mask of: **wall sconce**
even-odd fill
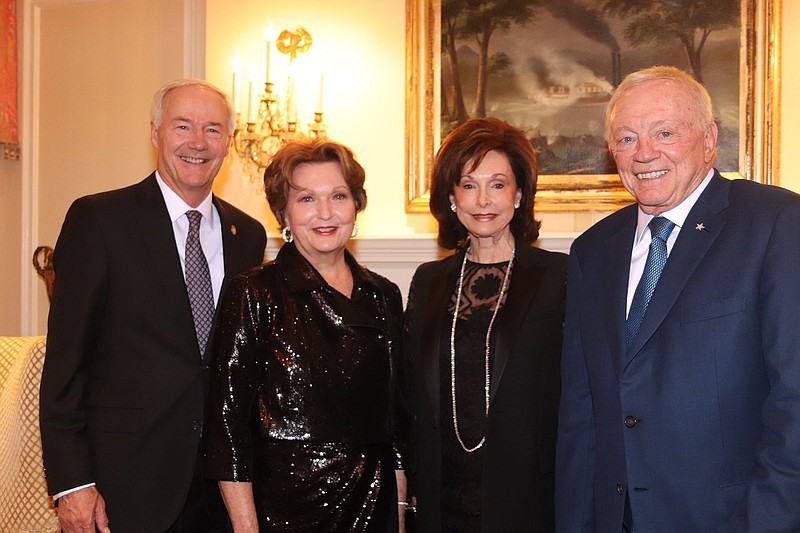
[[[295,88],[297,55],[307,52],[312,44],[311,35],[303,28],[297,28],[294,32],[284,29],[275,40],[271,21],[267,33],[266,58],[266,74],[263,92],[254,99],[253,88],[254,74],[251,70],[247,94],[246,113],[243,121],[239,96],[240,92],[239,81],[241,62],[237,50],[233,63],[233,85],[232,90],[233,104],[236,111],[236,126],[233,136],[233,146],[252,182],[256,182],[258,190],[263,190],[263,173],[274,155],[282,146],[291,141],[325,137],[327,128],[323,121],[323,106],[324,72],[320,72],[316,109],[313,113],[313,119],[304,129],[298,121],[297,100]],[[270,69],[271,53],[273,46],[281,53],[289,56],[289,70],[284,97],[279,94],[275,85],[270,80]]]

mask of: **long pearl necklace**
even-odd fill
[[[471,448],[467,447],[461,437],[458,425],[456,394],[456,380],[455,337],[458,314],[463,286],[465,268],[469,251],[469,247],[464,256],[458,281],[457,294],[450,336],[450,362],[451,394],[453,417],[453,425],[456,436],[463,450],[469,453],[476,451],[484,444],[486,437],[485,434],[478,444]],[[502,300],[507,288],[510,273],[513,264],[516,248],[512,248],[511,257],[508,264],[494,310],[488,326],[485,342],[485,381],[484,385],[485,399],[485,412],[488,417],[490,399],[490,339],[493,325],[497,315]]]

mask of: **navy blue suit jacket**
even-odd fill
[[[637,220],[636,205],[625,208],[598,223],[575,241],[570,257],[556,477],[557,530],[561,532],[620,532],[625,496],[629,498],[636,530],[649,533],[800,531],[800,328],[797,323],[800,307],[800,196],[788,191],[743,180],[729,181],[717,173],[691,210],[677,238],[633,345],[625,349],[624,325],[630,257]]]

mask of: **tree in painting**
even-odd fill
[[[596,0],[600,11],[608,15],[628,20],[624,30],[624,36],[633,46],[660,43],[667,39],[677,39],[684,48],[690,72],[697,81],[702,83],[702,52],[709,36],[714,31],[739,25],[741,0]]]
[[[523,25],[533,20],[536,8],[543,0],[442,0],[441,7],[442,18],[441,25],[443,51],[448,58],[452,83],[452,90],[448,100],[446,93],[442,108],[449,108],[449,117],[451,122],[458,123],[464,122],[468,117],[459,71],[456,42],[460,40],[473,39],[477,43],[478,59],[477,84],[475,98],[474,117],[486,117],[487,83],[491,72],[509,66],[508,57],[502,54],[489,55],[489,45],[492,35],[497,31],[507,31],[514,24]]]

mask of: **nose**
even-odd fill
[[[321,199],[317,205],[317,213],[318,217],[324,220],[330,218],[331,214],[331,207],[329,201],[326,199]]]
[[[652,140],[645,136],[639,138],[634,156],[637,162],[647,162],[657,158],[658,156],[658,152]]]
[[[476,202],[477,206],[482,207],[486,207],[491,203],[487,189],[483,187],[480,187],[477,195]]]
[[[202,151],[207,147],[207,140],[205,136],[205,132],[200,128],[195,128],[191,133],[189,139],[188,146],[192,149]]]

